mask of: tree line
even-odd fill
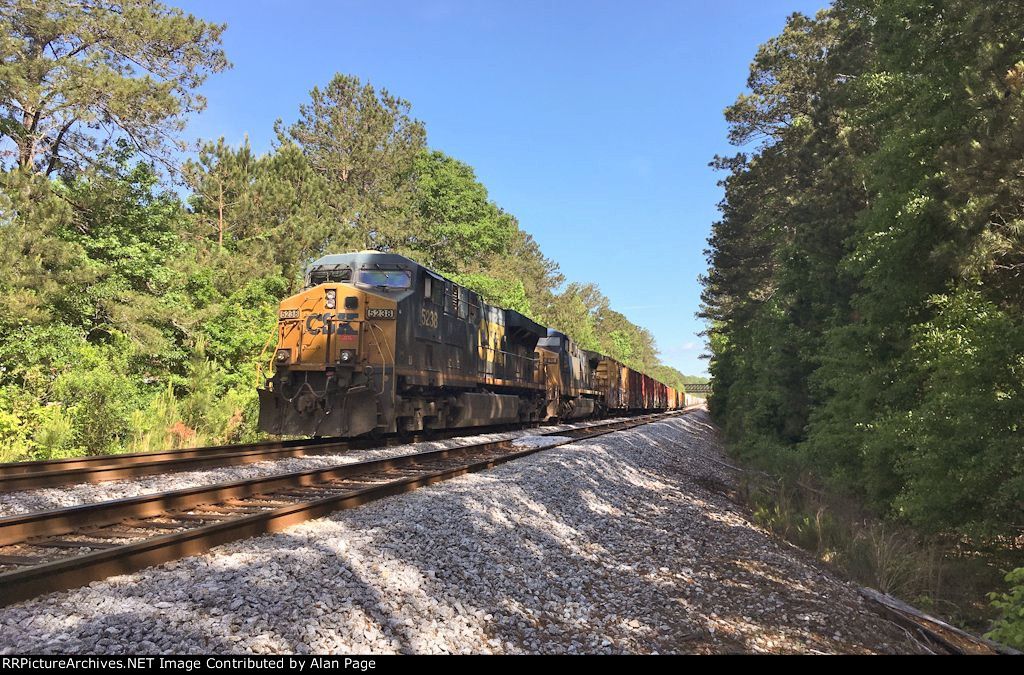
[[[371,248],[402,253],[481,293],[488,301],[520,311],[634,367],[681,388],[684,376],[659,362],[653,335],[614,310],[594,284],[568,283],[514,216],[494,203],[470,166],[428,145],[425,125],[413,117],[409,101],[344,73],[311,91],[290,122],[277,121],[272,151],[257,156],[247,141],[237,146],[213,139],[188,154],[180,136],[188,117],[206,105],[196,89],[210,76],[231,66],[220,44],[225,25],[210,23],[153,0],[65,2],[58,0],[1,0],[0,11],[0,461],[247,440],[255,436],[256,391],[275,334],[277,302],[301,287],[304,264],[323,253]]]
[[[750,67],[748,89],[725,112],[732,140],[743,152],[714,159],[725,175],[721,214],[709,240],[709,271],[704,281],[703,313],[708,321],[714,393],[709,406],[739,455],[781,471],[812,473],[830,489],[855,496],[881,517],[911,524],[920,532],[1019,555],[1024,527],[1024,5],[963,0],[838,0],[814,17],[792,14],[783,31],[760,47]]]

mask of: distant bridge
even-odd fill
[[[694,383],[692,384],[688,383],[683,385],[686,393],[695,394],[703,394],[707,395],[712,393],[712,383]]]

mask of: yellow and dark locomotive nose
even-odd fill
[[[274,361],[276,367],[287,367],[297,370],[315,369],[336,365],[354,365],[358,356],[360,325],[360,311],[364,303],[364,293],[346,284],[324,284],[305,291],[282,302],[279,311],[279,333],[278,346]]]
[[[273,362],[275,367],[296,370],[315,370],[360,364],[377,366],[390,365],[394,358],[395,324],[398,313],[396,303],[392,298],[366,291],[345,283],[326,283],[308,289],[281,302],[279,313],[279,331],[277,348]]]
[[[378,426],[381,396],[394,381],[397,303],[393,297],[342,281],[327,282],[309,288],[282,301],[279,307],[278,342],[272,362],[274,375],[260,392],[260,428],[275,433],[295,433],[311,435],[360,435]]]

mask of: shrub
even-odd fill
[[[992,630],[986,634],[988,638],[1016,648],[1024,649],[1024,567],[1017,568],[1006,575],[1005,580],[1011,585],[1008,593],[990,593],[989,597],[993,606],[1001,611],[1001,617],[995,622]]]
[[[78,350],[76,364],[55,378],[52,388],[52,396],[63,403],[74,426],[77,444],[83,446],[88,454],[99,454],[115,450],[129,434],[128,422],[132,412],[143,405],[144,397],[138,383],[139,378],[131,376],[126,345],[110,346],[85,345]]]

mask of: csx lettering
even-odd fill
[[[420,314],[420,324],[425,327],[433,329],[436,329],[438,325],[438,313],[434,310],[426,308],[422,308]]]
[[[325,313],[323,314],[312,314],[308,315],[305,323],[306,328],[306,332],[312,335],[326,334],[345,335],[356,335],[357,333],[345,319],[349,318],[352,314],[339,314]],[[319,326],[314,326],[314,322],[320,324]]]

